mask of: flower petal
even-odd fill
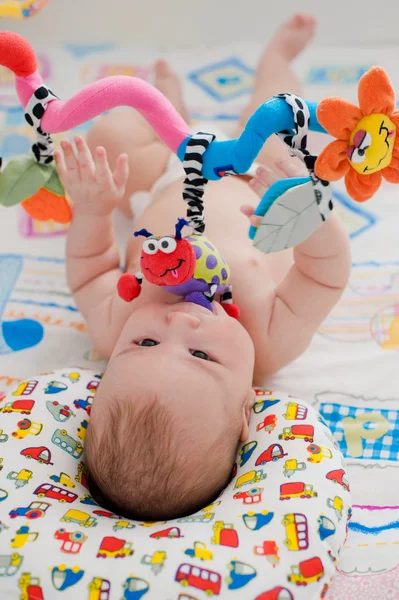
[[[392,155],[391,164],[390,162],[389,167],[396,168],[394,169],[399,169],[399,148],[395,147],[394,147]]]
[[[360,109],[365,116],[374,113],[381,113],[390,117],[395,108],[395,93],[388,76],[384,69],[377,67],[373,67],[366,73],[362,77],[359,82],[358,91],[358,96]]]
[[[363,175],[351,168],[345,177],[345,183],[346,189],[350,197],[356,201],[361,202],[369,199],[374,195],[381,185],[382,177],[381,172],[377,172],[370,175]]]
[[[383,178],[392,183],[398,183],[399,181],[397,178],[399,173],[399,149],[398,145],[394,145],[391,161],[387,167],[381,170]]]
[[[317,158],[315,165],[315,175],[321,179],[328,181],[335,181],[340,179],[348,172],[350,165],[346,155],[348,144],[346,141],[340,140],[335,140],[326,146]]]
[[[321,101],[317,109],[317,118],[319,122],[327,131],[330,135],[338,139],[345,140],[349,140],[350,135],[363,115],[358,107],[340,98],[332,97]]]
[[[399,161],[395,164],[392,163],[395,161],[392,161],[389,167],[384,168],[381,172],[384,179],[389,182],[392,183],[399,183]]]

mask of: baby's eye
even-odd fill
[[[149,338],[146,338],[135,343],[136,345],[148,347],[159,345],[159,342]]]
[[[200,359],[209,361],[210,360],[211,360],[209,356],[205,352],[194,350],[190,350],[191,355]]]

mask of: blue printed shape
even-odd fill
[[[23,262],[23,257],[16,255],[2,255],[0,258],[0,355],[7,354],[29,348],[35,346],[42,340],[44,333],[42,325],[37,321],[30,319],[21,319],[9,321],[2,321],[2,317],[7,303],[22,270]]]
[[[349,221],[346,226],[349,230],[349,234],[352,239],[364,233],[376,224],[378,220],[377,216],[373,214],[368,210],[364,209],[362,205],[352,200],[346,193],[340,192],[333,188],[333,196],[334,204],[340,213],[340,215],[344,221]],[[353,217],[349,218],[352,213]]]
[[[44,334],[43,326],[39,322],[32,319],[19,319],[15,321],[7,321],[2,323],[2,331],[4,339],[11,351],[15,352],[33,347],[40,343],[43,338]]]
[[[66,44],[65,48],[73,57],[78,59],[87,57],[94,54],[94,55],[113,50],[116,48],[116,45],[112,43],[104,44],[93,44],[95,45],[85,44],[80,45],[78,44]]]
[[[226,101],[251,93],[254,83],[254,71],[243,63],[239,58],[232,57],[222,61],[199,69],[187,74],[188,79],[190,80],[210,96],[220,102]]]
[[[306,80],[306,84],[317,85],[333,85],[342,84],[349,85],[357,84],[361,77],[369,70],[372,65],[339,65],[333,66],[329,65],[327,66],[314,66],[310,68]]]

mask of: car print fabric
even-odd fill
[[[351,512],[348,481],[343,460],[332,434],[312,407],[294,397],[257,388],[248,441],[240,447],[230,484],[214,502],[194,515],[167,522],[135,522],[109,512],[96,504],[89,494],[84,457],[84,441],[92,403],[102,376],[88,370],[70,368],[30,378],[0,400],[0,600],[51,600],[60,596],[64,600],[203,600],[212,596],[219,599],[272,600],[311,600],[325,597],[344,541]]]

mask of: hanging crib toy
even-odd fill
[[[119,287],[121,295],[131,300],[138,295],[143,277],[184,297],[194,299],[208,308],[216,293],[222,294],[223,303],[232,305],[227,266],[216,273],[202,266],[198,253],[212,243],[204,239],[203,197],[207,181],[247,172],[267,139],[274,133],[288,146],[291,154],[303,161],[309,176],[279,180],[268,189],[254,213],[262,218],[257,230],[251,227],[249,235],[258,249],[266,253],[275,252],[297,245],[306,239],[327,219],[333,208],[331,182],[344,178],[348,194],[356,201],[362,202],[372,197],[377,191],[383,178],[392,183],[399,183],[399,151],[397,137],[399,114],[395,109],[395,93],[383,68],[373,67],[360,79],[358,91],[359,108],[339,98],[328,98],[317,104],[288,93],[275,96],[258,107],[248,121],[242,134],[236,139],[220,142],[211,134],[191,134],[189,127],[167,99],[147,82],[133,77],[117,76],[100,80],[88,85],[67,101],[62,101],[44,84],[38,71],[35,53],[24,39],[14,33],[0,32],[0,63],[15,73],[17,93],[25,112],[25,119],[34,130],[37,140],[32,149],[34,157],[18,157],[9,162],[0,176],[0,205],[12,206],[20,203],[33,218],[40,220],[52,219],[64,223],[71,219],[71,211],[53,164],[53,144],[51,134],[69,130],[116,106],[130,106],[139,111],[163,141],[181,160],[186,173],[183,189],[183,198],[188,204],[187,221],[194,230],[192,235],[182,238],[183,221],[179,220],[175,236],[168,236],[168,248],[161,246],[167,241],[156,238],[144,230],[139,233],[148,237],[144,243],[142,257],[142,273],[122,279]],[[318,157],[310,153],[307,147],[309,130],[330,134],[337,139],[326,146]],[[184,248],[186,259],[180,264],[172,262]],[[157,262],[156,276],[150,276],[148,265]],[[210,256],[211,263],[219,258]]]

